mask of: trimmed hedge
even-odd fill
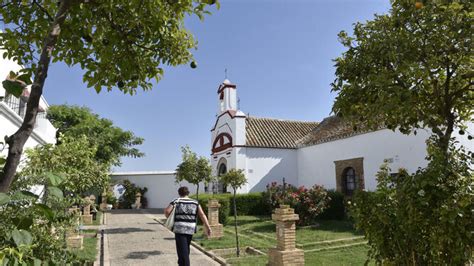
[[[231,206],[230,203],[229,198],[227,194],[215,194],[217,195],[206,194],[202,193],[204,194],[199,194],[199,199],[198,201],[206,215],[207,217],[208,213],[208,207],[207,209],[208,200],[212,198],[218,200],[221,206],[219,209],[219,222],[224,225],[227,224],[227,220],[229,215]],[[191,198],[196,199],[196,195],[192,195]],[[201,221],[198,218],[199,222]]]
[[[236,196],[237,212],[238,215],[265,215],[270,216],[272,212],[270,201],[265,196],[265,192],[254,192],[256,193],[238,194]],[[342,220],[346,218],[346,211],[344,195],[342,193],[332,190],[328,190],[328,195],[331,199],[327,207],[316,219],[333,220]],[[207,206],[208,200],[212,198],[217,199],[221,205],[219,212],[219,222],[225,225],[227,222],[229,216],[233,216],[233,195],[228,193],[226,194],[203,194],[205,193],[199,195],[199,202],[207,216]],[[196,198],[196,195],[192,195],[191,198]]]
[[[269,203],[264,196],[263,192],[257,192],[256,193],[240,194],[236,194],[237,215],[271,215],[271,207]],[[233,199],[232,195],[229,196],[230,206],[230,215],[234,215],[233,208]]]
[[[238,194],[236,195],[237,215],[271,215],[271,209],[270,204],[266,200],[261,192],[255,192],[257,193]],[[228,215],[234,216],[233,207],[233,194],[217,194],[213,195],[209,194],[199,194],[199,202],[207,216],[207,204],[209,199],[213,198],[218,200],[221,205],[219,212],[219,220],[221,224],[226,224]],[[190,196],[195,199],[197,197],[194,195]]]
[[[332,190],[328,190],[328,195],[331,199],[328,204],[328,207],[317,217],[318,219],[329,220],[342,220],[346,218],[346,213],[345,198],[343,193]]]

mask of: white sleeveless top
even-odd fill
[[[175,206],[175,217],[173,229],[174,233],[182,234],[186,234],[193,235],[197,231],[196,229],[197,213],[199,204],[196,200],[188,198],[180,198],[173,200],[170,204]]]

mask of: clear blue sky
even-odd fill
[[[334,97],[330,90],[330,84],[334,78],[334,64],[332,60],[343,52],[343,47],[338,43],[337,33],[342,30],[351,31],[353,22],[370,20],[375,13],[386,13],[389,8],[389,0],[221,0],[221,8],[202,22],[194,18],[187,19],[186,24],[198,41],[198,48],[194,53],[198,66],[197,70],[186,66],[166,68],[164,78],[150,91],[131,96],[116,91],[97,94],[82,83],[82,69],[70,68],[60,63],[54,64],[50,69],[44,93],[49,104],[71,104],[87,106],[103,117],[111,119],[119,127],[132,131],[146,140],[140,148],[147,157],[136,159],[124,158],[122,167],[114,170],[124,171],[174,170],[181,159],[180,146],[187,144],[200,155],[210,156],[210,130],[214,123],[217,109],[217,88],[224,78],[224,69],[228,68],[228,77],[237,87],[241,110],[253,116],[312,121],[318,121],[329,115]]]

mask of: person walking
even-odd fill
[[[198,215],[204,225],[207,236],[211,234],[211,229],[207,219],[201,207],[197,201],[188,197],[189,193],[189,189],[185,186],[178,188],[179,198],[173,200],[165,210],[165,216],[168,218],[175,207],[175,213],[173,231],[175,235],[176,248],[178,257],[178,266],[190,266],[190,260],[189,256],[190,252],[190,245],[193,235],[197,230],[197,217]]]

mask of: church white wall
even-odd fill
[[[410,172],[414,172],[420,167],[425,167],[427,163],[425,159],[426,153],[426,146],[425,141],[429,135],[427,131],[423,130],[419,130],[417,135],[405,135],[385,129],[344,139],[328,142],[299,149],[297,154],[298,162],[298,169],[299,185],[303,185],[307,187],[318,184],[330,189],[336,189],[335,165],[334,161],[363,157],[365,189],[373,191],[376,187],[376,181],[375,176],[384,160],[385,159],[393,159],[393,163],[390,164],[392,172],[396,172],[400,168],[405,168]]]
[[[266,185],[274,181],[281,183],[284,177],[285,181],[296,186],[298,184],[297,175],[297,150],[293,149],[282,149],[260,148],[253,148],[248,147],[244,148],[241,148],[238,153],[241,164],[245,163],[245,165],[238,165],[240,169],[246,169],[245,173],[248,181],[246,187],[246,191],[241,192],[249,192],[266,191]]]
[[[132,172],[112,173],[110,176],[112,181],[118,181],[127,179],[134,184],[140,187],[147,187],[148,191],[145,195],[148,201],[148,208],[166,208],[172,200],[178,197],[178,188],[182,186],[187,186],[189,189],[191,194],[195,194],[196,190],[196,186],[188,183],[189,182],[182,182],[178,184],[175,183],[175,171],[170,171],[168,172]],[[200,186],[200,193],[204,193],[204,187]]]

